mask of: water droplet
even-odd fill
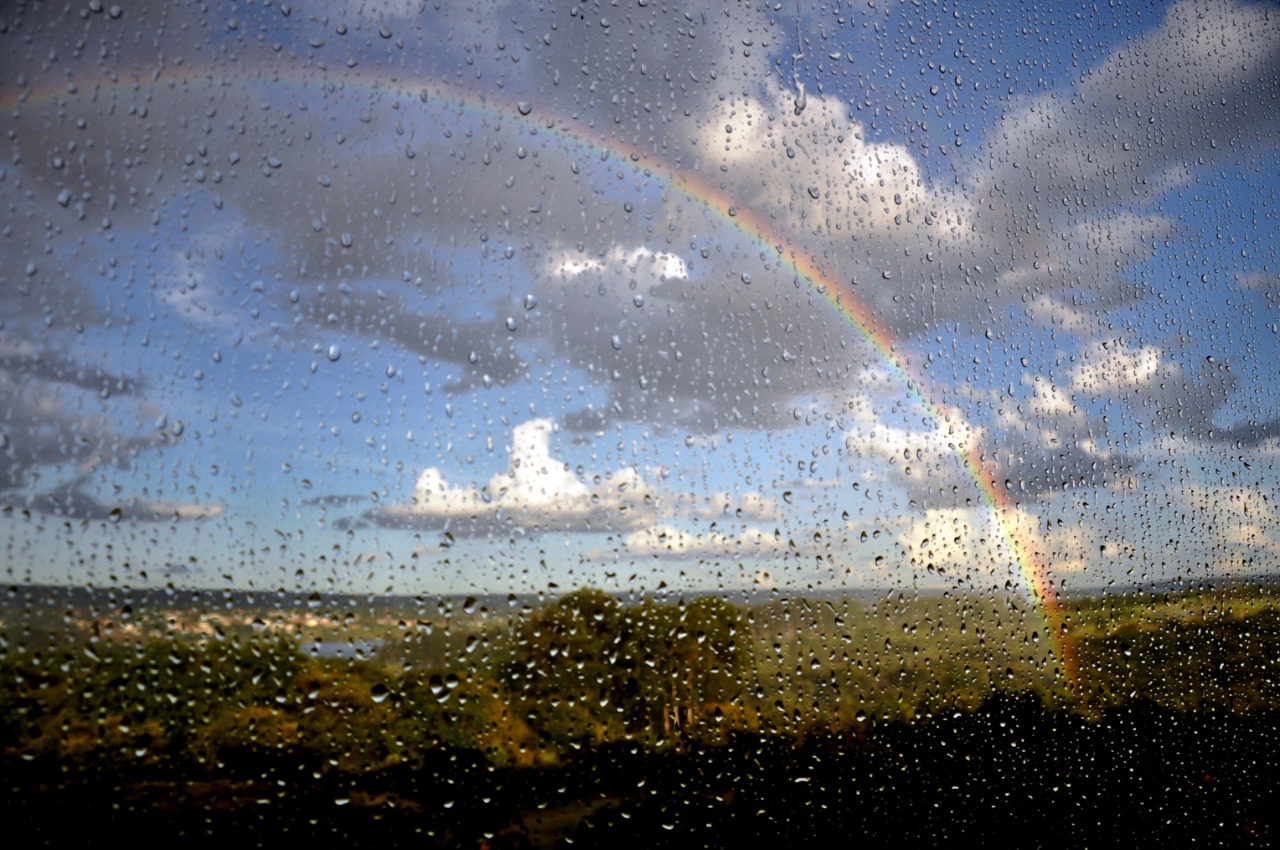
[[[611,344],[614,350],[620,350],[622,346],[622,342],[620,337],[616,334],[611,337]]]
[[[533,310],[537,305],[537,298],[532,294],[527,294],[524,298],[524,308],[527,310]]]
[[[521,116],[525,116],[530,115],[532,108],[530,101],[520,101],[517,105],[517,109]]]
[[[327,353],[327,357],[330,362],[335,362],[339,360],[341,356],[341,349],[339,345],[334,344],[329,346]]]

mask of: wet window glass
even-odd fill
[[[1280,646],[1277,371],[1280,360],[1280,13],[1264,1],[1165,2],[1117,8],[884,1],[708,4],[631,0],[552,3],[74,1],[12,3],[0,12],[0,803],[18,843],[61,845],[114,832],[139,840],[465,847],[827,845],[857,834],[876,844],[1275,843]]]

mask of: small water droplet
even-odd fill
[[[530,114],[532,110],[531,102],[527,101],[520,101],[517,105],[517,110],[522,116],[526,116]]]
[[[334,344],[329,346],[327,353],[327,357],[330,362],[335,362],[339,360],[341,356],[341,349],[339,345]]]

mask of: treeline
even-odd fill
[[[306,653],[297,635],[161,636],[107,639],[86,633],[37,639],[10,628],[0,646],[0,746],[9,758],[198,766],[204,769],[281,754],[317,773],[421,766],[440,752],[470,751],[492,765],[549,765],[619,743],[649,751],[720,745],[737,733],[793,738],[854,734],[893,720],[917,723],[976,709],[996,693],[1027,693],[1042,704],[1091,716],[1137,698],[1176,712],[1215,708],[1239,713],[1280,708],[1280,612],[1261,594],[1226,600],[1195,597],[1092,601],[1078,605],[1069,618],[1081,674],[1079,682],[1067,685],[1034,614],[1014,601],[890,596],[872,603],[782,600],[743,609],[717,597],[628,604],[590,588],[502,621],[499,632],[457,622],[444,662],[412,663],[415,642],[440,638],[406,630],[392,650],[372,660],[321,658]]]
[[[432,750],[475,749],[497,764],[545,764],[567,753],[621,739],[637,739],[648,745],[714,740],[741,715],[741,682],[747,653],[740,610],[714,597],[676,604],[625,607],[603,592],[584,589],[517,622],[503,639],[471,637],[452,666],[425,669],[370,661],[311,657],[289,636],[227,637],[196,642],[183,637],[81,641],[35,648],[11,640],[0,664],[0,743],[10,754],[76,760],[125,758],[150,763],[189,761],[208,766],[287,749],[320,769],[371,770],[394,764],[419,764]]]

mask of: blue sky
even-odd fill
[[[79,9],[13,12],[5,23],[0,80],[7,157],[0,174],[7,223],[0,240],[0,523],[8,580],[420,592],[533,591],[590,584],[617,590],[885,587],[985,589],[1020,581],[1004,534],[958,456],[975,449],[1018,497],[1004,521],[1057,581],[1078,588],[1273,571],[1280,544],[1276,520],[1277,177],[1280,172],[1280,23],[1270,5],[1173,3],[1116,16],[1017,5],[975,9],[888,3],[686,13],[637,4],[435,10],[407,0],[374,13],[349,3],[211,10],[128,5],[119,17]],[[865,302],[941,418],[912,396],[879,353],[776,257],[774,246],[813,260]],[[665,180],[667,172],[688,172],[768,227],[759,240]]]

